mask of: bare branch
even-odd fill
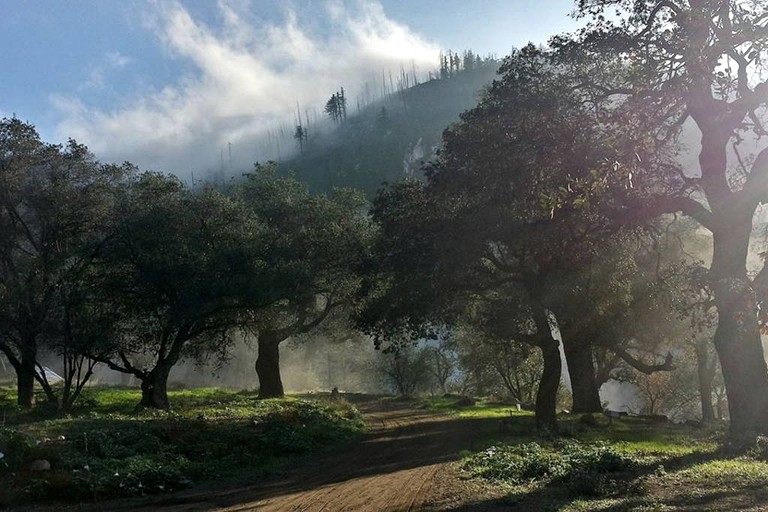
[[[680,212],[692,218],[711,231],[715,228],[711,212],[701,203],[689,197],[677,197],[659,196],[649,201],[651,211],[656,215],[660,215],[666,213],[673,213]]]

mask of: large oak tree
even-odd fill
[[[235,330],[249,324],[254,310],[266,307],[292,294],[301,278],[289,258],[284,258],[272,241],[280,235],[273,227],[248,214],[242,204],[211,188],[191,191],[175,177],[145,172],[126,189],[118,211],[113,236],[100,261],[98,283],[103,299],[120,321],[118,334],[92,354],[114,370],[134,375],[141,381],[141,407],[168,408],[167,384],[170,371],[183,358],[201,360],[211,355],[225,356]]]
[[[626,187],[626,177],[613,172],[618,167],[635,168],[640,162],[617,143],[619,136],[600,122],[578,88],[576,76],[551,63],[549,53],[529,46],[508,56],[500,71],[501,76],[476,107],[462,115],[461,122],[446,130],[439,159],[426,169],[427,184],[403,184],[381,194],[375,202],[374,217],[383,229],[380,256],[385,291],[371,301],[364,322],[378,330],[409,329],[418,333],[423,326],[454,322],[468,307],[481,311],[488,331],[496,338],[529,342],[542,351],[544,370],[537,397],[537,423],[543,427],[554,427],[556,393],[560,377],[560,353],[552,332],[553,325],[560,325],[574,387],[574,407],[583,412],[601,409],[591,352],[595,331],[605,328],[607,310],[631,303],[633,267],[630,242],[640,237],[604,216],[604,204],[613,189]]]
[[[698,163],[686,168],[644,166],[643,172],[634,175],[634,190],[627,194],[628,211],[641,216],[680,211],[692,217],[712,233],[713,253],[709,276],[718,314],[718,323],[714,338],[728,392],[732,434],[738,435],[768,430],[768,374],[760,339],[754,283],[746,268],[753,218],[758,205],[768,199],[768,149],[761,145],[765,131],[759,114],[768,104],[768,83],[760,72],[768,56],[768,3],[763,1],[711,0],[580,0],[578,11],[592,21],[576,38],[560,38],[557,42],[565,63],[592,62],[592,70],[611,64],[612,73],[583,73],[582,89],[600,100],[595,104],[607,123],[654,133],[651,143],[660,148],[679,137],[683,128],[692,125],[699,132]],[[750,159],[743,143],[747,139],[757,140],[757,153]],[[654,153],[638,148],[638,158],[652,158]]]
[[[56,334],[65,332],[66,311],[70,310],[76,300],[73,291],[82,287],[90,267],[111,234],[107,222],[113,213],[116,193],[129,167],[102,165],[95,160],[85,147],[71,140],[66,146],[48,144],[41,141],[33,126],[15,119],[0,119],[0,350],[10,362],[17,374],[18,404],[27,407],[32,406],[34,385],[37,380],[50,400],[57,400],[56,393],[48,381],[38,357],[45,347],[58,351],[61,345],[51,346],[51,342],[62,341]]]
[[[307,185],[290,176],[278,176],[275,164],[260,165],[241,183],[235,186],[234,194],[253,218],[270,229],[274,235],[270,242],[275,264],[290,267],[293,277],[291,288],[276,301],[265,307],[252,310],[250,324],[258,335],[258,355],[255,367],[260,383],[259,394],[261,398],[283,397],[284,390],[280,372],[280,345],[289,338],[309,334],[330,321],[343,322],[342,310],[349,312],[361,282],[356,271],[368,249],[372,233],[369,221],[363,213],[364,197],[359,193],[349,189],[338,189],[329,195],[312,195]]]

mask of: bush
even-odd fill
[[[4,454],[0,461],[0,474],[5,469],[13,469],[19,467],[25,460],[29,458],[35,447],[34,441],[28,436],[8,428],[0,428],[0,453]]]

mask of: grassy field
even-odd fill
[[[133,412],[141,393],[134,389],[112,388],[93,388],[85,391],[79,406],[65,417],[43,404],[25,413],[15,406],[13,391],[0,388],[0,490],[0,506],[51,499],[74,501],[167,492],[201,482],[237,477],[251,479],[279,472],[288,460],[353,440],[363,427],[362,417],[353,406],[343,401],[313,400],[290,398],[282,400],[257,400],[255,393],[205,389],[169,392],[172,410]],[[34,463],[44,460],[51,464],[50,471],[34,471]]]
[[[289,460],[335,447],[354,439],[364,426],[359,412],[348,402],[294,398],[258,401],[254,393],[207,389],[171,392],[172,411],[134,411],[139,391],[121,388],[88,389],[80,405],[66,417],[43,405],[25,413],[15,406],[11,390],[0,389],[0,506],[49,500],[79,501],[167,492],[198,483],[237,478],[243,481],[279,473]],[[464,454],[460,465],[464,475],[502,492],[502,503],[533,511],[638,511],[768,510],[768,439],[762,438],[738,446],[728,443],[723,429],[654,423],[640,418],[623,417],[610,422],[600,414],[587,421],[580,415],[560,415],[558,435],[536,434],[532,413],[513,406],[447,396],[421,399],[416,407],[464,418],[495,418],[500,428],[485,439],[477,452]],[[33,461],[48,460],[51,471],[32,471]]]
[[[723,428],[695,428],[688,426],[655,423],[641,418],[624,417],[610,422],[601,415],[593,415],[594,422],[587,422],[579,415],[559,415],[560,432],[554,437],[534,434],[532,413],[508,405],[479,402],[473,405],[458,405],[460,399],[453,397],[423,399],[422,407],[463,417],[483,417],[500,418],[500,431],[487,439],[483,451],[465,454],[461,467],[467,477],[485,481],[488,485],[503,489],[505,503],[517,505],[520,510],[573,512],[580,511],[677,511],[768,510],[768,438],[761,438],[736,446],[728,442]]]

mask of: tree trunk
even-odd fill
[[[552,338],[550,333],[541,334],[542,339],[540,345],[543,358],[543,368],[536,399],[535,411],[536,427],[539,430],[557,431],[556,409],[557,397],[561,374],[561,360],[558,341]]]
[[[152,408],[157,409],[169,409],[170,407],[167,392],[167,382],[172,365],[160,363],[142,379],[140,376],[141,384],[142,397],[138,407]]]
[[[704,341],[698,341],[695,346],[695,351],[697,363],[697,375],[701,406],[702,416],[701,423],[707,425],[713,423],[715,419],[715,415],[713,403],[713,388],[712,386],[715,374],[716,362],[712,360],[707,345]]]
[[[602,407],[599,394],[599,388],[596,379],[591,343],[585,340],[580,342],[578,338],[563,335],[563,346],[572,388],[572,413],[587,413],[602,412]]]
[[[714,407],[712,397],[712,389],[711,382],[702,378],[701,371],[699,369],[699,389],[701,400],[702,419],[701,420],[702,424],[708,425],[713,423],[715,419]]]
[[[15,367],[17,378],[17,404],[24,408],[31,408],[34,403],[35,364],[35,356],[23,355],[19,365]]]
[[[733,192],[727,178],[727,147],[741,119],[736,123],[730,118],[726,102],[714,101],[710,82],[705,71],[700,80],[693,83],[688,93],[689,112],[702,133],[699,159],[702,186],[712,215],[709,226],[713,236],[713,253],[710,276],[718,317],[718,322],[714,341],[720,362],[728,399],[731,435],[737,437],[768,432],[768,369],[765,362],[760,337],[755,296],[751,280],[747,277],[746,264],[756,204],[745,200]],[[703,28],[701,34],[708,33],[709,28]]]
[[[259,381],[259,398],[282,398],[284,395],[284,389],[280,374],[279,353],[279,348],[280,340],[266,332],[259,333],[258,344],[258,354],[255,366]]]
[[[531,306],[532,318],[536,328],[536,345],[542,350],[543,367],[536,398],[535,413],[536,429],[541,430],[557,431],[556,407],[557,403],[557,393],[560,383],[562,365],[558,341],[553,338],[547,310],[543,307],[538,280],[534,278],[526,282],[526,289],[531,299]]]
[[[16,375],[17,391],[17,404],[23,408],[31,408],[34,403],[34,392],[36,361],[36,341],[33,337],[30,344],[29,339],[23,340],[26,342],[16,346],[20,353],[18,355],[9,345],[3,344],[0,349],[14,369]]]
[[[719,357],[728,398],[731,434],[738,437],[751,434],[768,432],[768,369],[765,362],[758,325],[755,295],[746,271],[745,264],[751,226],[751,217],[733,215],[725,216],[729,222],[723,222],[720,229],[713,230],[713,261],[711,269],[712,282],[718,314],[718,324],[715,334],[715,347]]]

